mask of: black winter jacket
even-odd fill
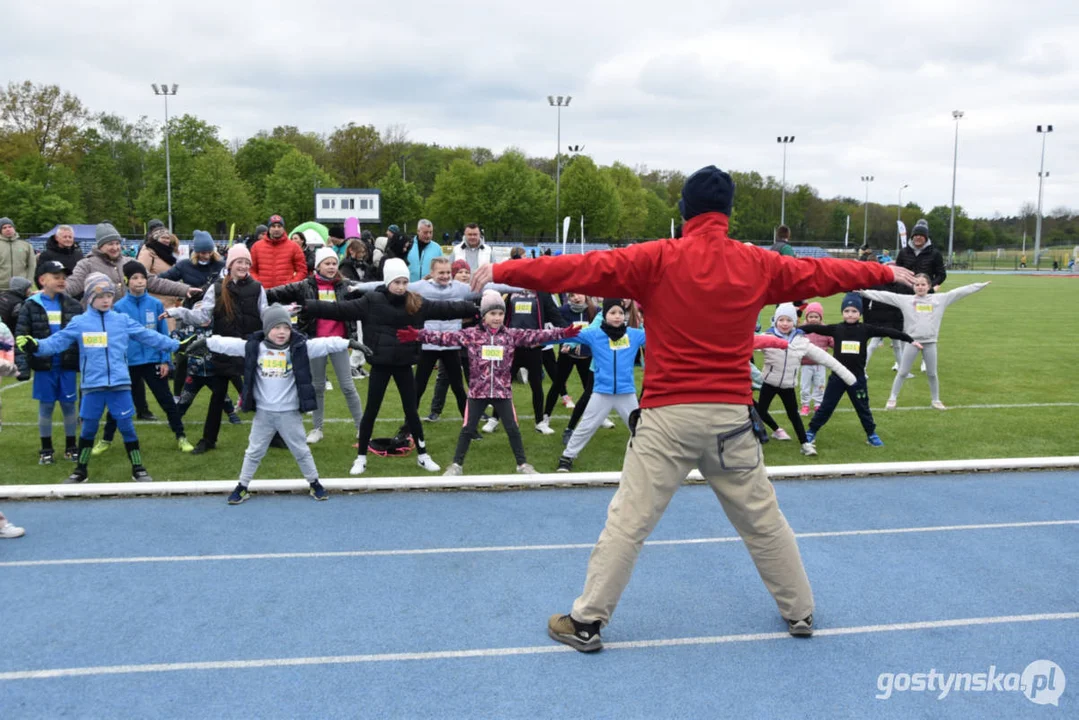
[[[931,279],[931,288],[944,283],[947,277],[944,260],[940,252],[928,241],[920,252],[916,254],[913,247],[909,244],[900,250],[896,259],[896,264],[910,270],[916,274],[922,273],[928,275]]]
[[[85,256],[76,242],[70,248],[62,248],[57,242],[54,235],[48,238],[45,248],[38,257],[35,272],[35,278],[28,278],[36,283],[39,270],[43,263],[50,261],[57,261],[62,264],[69,275],[73,272],[76,264]]]
[[[307,346],[307,339],[302,333],[292,332],[290,338],[290,351],[293,376],[298,396],[300,413],[316,410],[317,404]],[[265,339],[265,335],[261,330],[252,334],[245,346],[245,355],[242,359],[244,366],[243,376],[244,380],[244,390],[241,397],[241,409],[247,412],[256,411],[255,392],[256,376],[258,369],[259,346]]]
[[[410,316],[405,309],[405,296],[393,296],[383,284],[358,299],[337,303],[308,300],[303,308],[312,316],[348,321],[357,319],[363,323],[364,343],[373,351],[369,361],[372,365],[397,366],[410,366],[418,362],[421,348],[420,342],[403,343],[398,342],[396,330],[406,327],[422,329],[426,320],[444,320],[475,317],[477,310],[476,304],[471,301],[446,302],[423,300],[419,310]]]
[[[341,275],[347,279],[358,282],[367,282],[375,280],[375,271],[370,264],[365,261],[358,261],[351,257],[347,257],[339,263],[339,271]]]
[[[864,322],[869,325],[873,325],[902,330],[904,325],[902,311],[897,307],[880,302],[866,299],[864,317]],[[900,283],[889,283],[873,287],[869,289],[898,293],[910,293],[910,288]]]
[[[551,294],[543,292],[537,293],[527,290],[525,292],[512,294],[507,298],[505,324],[507,328],[524,329],[544,329],[545,324],[550,323],[555,327],[564,327],[568,326]]]
[[[0,322],[4,323],[14,334],[19,312],[26,299],[26,295],[12,290],[7,290],[0,293]]]
[[[298,303],[301,308],[296,324],[297,329],[309,337],[316,337],[317,319],[302,308],[307,301],[320,299],[317,281],[313,274],[303,280],[269,289],[266,291],[268,303]],[[336,302],[343,302],[358,296],[349,291],[347,282],[341,281],[334,286]],[[356,338],[356,321],[346,321],[346,326],[349,338]]]
[[[23,304],[14,331],[15,336],[30,335],[38,339],[43,339],[52,335],[46,310],[38,301],[29,300]],[[16,364],[21,377],[27,375],[31,369],[40,372],[47,372],[53,369],[53,356],[29,356],[16,349]],[[61,328],[65,327],[76,316],[83,312],[81,304],[67,295],[59,294],[58,298],[61,303]],[[78,343],[75,343],[61,354],[61,368],[65,370],[80,370]]]
[[[204,288],[212,281],[217,280],[225,264],[223,260],[212,260],[206,265],[200,265],[187,258],[179,261],[165,272],[158,276],[164,279],[182,282],[193,287]]]

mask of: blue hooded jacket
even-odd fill
[[[616,394],[635,393],[634,361],[637,351],[645,345],[645,330],[628,327],[624,336],[618,341],[612,341],[600,327],[590,327],[585,329],[575,338],[563,340],[563,344],[580,344],[588,346],[592,351],[594,375],[593,393]]]
[[[171,353],[179,348],[178,342],[153,330],[149,330],[126,315],[111,311],[102,312],[91,307],[75,318],[64,328],[39,343],[35,356],[50,356],[63,351],[77,341],[80,348],[80,371],[83,375],[81,388],[85,391],[114,388],[131,385],[127,358],[130,341],[134,340],[153,348]]]
[[[164,312],[164,307],[161,301],[145,292],[137,297],[129,292],[114,305],[113,310],[130,317],[137,323],[149,330],[157,332],[167,337],[169,336],[168,322],[164,319],[159,319]],[[151,348],[133,339],[128,348],[128,365],[167,364],[170,359],[169,352]]]

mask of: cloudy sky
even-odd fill
[[[641,2],[462,0],[458,2],[331,2],[327,0],[240,2],[99,0],[95,3],[0,0],[6,38],[0,80],[60,84],[94,110],[161,118],[163,100],[152,95],[151,82],[179,83],[170,112],[195,114],[221,128],[224,139],[241,138],[285,123],[324,133],[350,121],[379,128],[402,123],[414,141],[520,148],[529,154],[552,156],[556,146],[556,110],[547,105],[548,94],[572,95],[572,104],[561,112],[562,145],[579,144],[597,161],[690,171],[707,164],[780,176],[783,162],[777,135],[795,135],[788,154],[787,183],[810,183],[824,196],[864,196],[860,175],[873,175],[870,200],[895,204],[899,186],[910,183],[903,197],[926,208],[950,202],[955,109],[961,109],[957,202],[976,216],[1013,215],[1024,201],[1036,201],[1041,140],[1035,125],[1054,124],[1047,146],[1045,210],[1079,205],[1079,17],[1074,0],[918,0],[869,2]]]

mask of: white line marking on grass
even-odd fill
[[[30,381],[21,381],[10,385],[6,385],[0,388],[0,394],[7,391],[21,386],[30,384]],[[28,425],[31,423],[24,423]]]
[[[0,681],[48,679],[52,678],[211,670],[227,670],[413,661],[427,661],[492,658],[575,652],[572,648],[559,644],[539,646],[438,651],[260,659],[79,667],[7,672],[0,673]],[[818,638],[895,632],[1069,620],[1079,619],[1079,612],[1066,612],[1005,616],[984,617],[817,629],[814,634]],[[787,632],[771,632],[604,643],[605,650],[616,650],[713,645],[789,639]]]
[[[594,542],[584,543],[457,547],[344,551],[173,556],[149,556],[9,561],[0,562],[0,567],[29,567],[85,565],[257,560],[304,559],[416,556],[429,555],[554,551],[592,549]],[[1079,525],[1079,520],[1053,520],[1045,521],[895,528],[796,533],[796,537],[800,539],[982,530],[1026,528]],[[739,536],[645,541],[647,546],[674,546],[731,543],[742,542]]]

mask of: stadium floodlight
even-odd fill
[[[169,95],[176,96],[178,89],[178,84],[174,83],[170,89],[167,83],[161,83],[159,88],[158,84],[152,84],[154,94],[158,96],[164,96],[165,110],[165,133],[167,189],[168,225],[170,233],[173,231],[173,219],[171,199],[171,172],[169,138],[168,99]]]
[[[1049,176],[1049,173],[1044,170],[1044,166],[1046,141],[1046,136],[1053,131],[1053,125],[1048,125],[1044,126],[1038,124],[1035,131],[1042,135],[1043,143],[1042,142],[1041,161],[1039,175],[1038,206],[1037,212],[1035,236],[1034,261],[1035,269],[1037,269],[1039,260],[1040,250],[1040,242],[1043,216],[1042,214],[1043,184],[1044,178]]]
[[[866,186],[865,192],[864,213],[863,240],[863,248],[867,245],[868,210],[869,184],[874,181],[874,176],[861,176],[861,180]]]
[[[781,217],[780,224],[785,226],[785,181],[787,158],[787,145],[793,143],[795,138],[793,136],[777,136],[777,143],[783,144],[783,166],[781,186]]]
[[[955,134],[953,164],[953,181],[949,230],[948,253],[946,264],[950,266],[953,257],[954,237],[955,203],[957,163],[958,139],[958,133],[959,121],[964,115],[964,111],[958,110],[954,110],[951,115],[955,121]]]
[[[901,199],[903,190],[909,187],[909,184],[904,184],[898,188],[897,213],[897,256],[901,249],[901,237],[899,229],[899,225],[901,222],[901,212],[902,204]]]
[[[556,165],[556,209],[555,244],[557,244],[559,240],[560,206],[560,183],[561,155],[560,151],[561,147],[560,132],[560,112],[563,107],[568,107],[572,96],[566,96],[558,95],[557,97],[549,95],[547,97],[550,106],[557,108],[557,120],[556,155],[555,159]]]

